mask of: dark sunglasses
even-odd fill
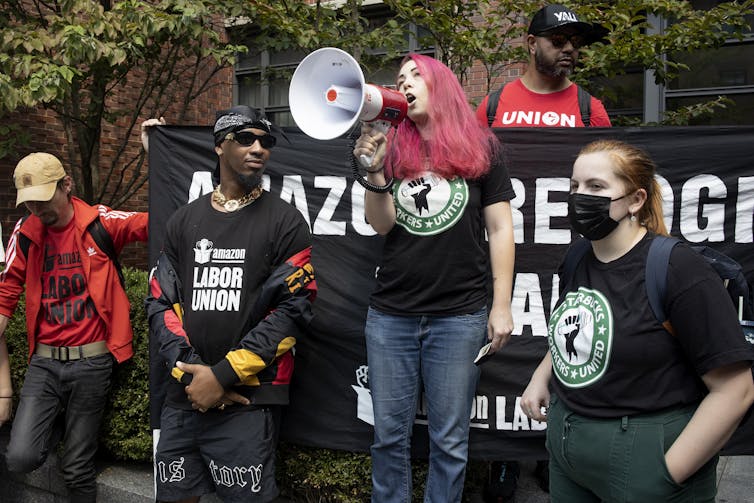
[[[574,49],[579,49],[585,45],[585,38],[583,35],[575,34],[570,35],[560,34],[554,34],[550,35],[545,36],[555,48],[561,48],[565,46],[566,42],[570,42]]]
[[[247,131],[234,132],[229,133],[225,136],[225,140],[232,140],[243,146],[248,147],[252,146],[258,139],[263,149],[270,149],[276,145],[276,138],[270,134],[256,135],[255,133]]]

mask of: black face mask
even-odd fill
[[[622,199],[625,195],[616,199],[610,199],[609,197],[589,195],[578,193],[570,193],[568,199],[568,215],[570,224],[573,230],[582,235],[588,240],[593,241],[602,239],[608,235],[617,227],[619,222],[612,219],[609,214],[611,202]]]

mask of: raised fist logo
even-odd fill
[[[565,338],[565,347],[569,358],[569,362],[573,360],[573,357],[579,357],[575,347],[574,341],[576,337],[580,332],[582,322],[580,313],[576,315],[571,315],[566,317],[563,324],[558,329],[558,333]]]
[[[429,211],[428,201],[427,198],[428,194],[432,189],[432,185],[426,181],[424,177],[420,177],[408,183],[408,193],[413,199],[418,214],[421,215],[423,210]]]
[[[368,366],[362,364],[356,371],[356,381],[359,386],[363,388],[368,388]]]

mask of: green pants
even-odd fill
[[[571,502],[575,503],[606,502],[617,503],[714,502],[716,493],[716,468],[718,457],[713,458],[681,485],[673,481],[665,464],[664,455],[692,417],[696,406],[613,419],[598,419],[581,416],[567,409],[557,396],[553,395],[549,411],[546,445],[550,455],[550,494],[552,503]]]

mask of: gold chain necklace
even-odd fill
[[[228,212],[235,212],[259,198],[262,194],[263,190],[261,186],[254,187],[251,191],[240,198],[236,199],[228,199],[222,194],[220,184],[214,190],[212,196],[212,200],[217,204],[223,207]]]

